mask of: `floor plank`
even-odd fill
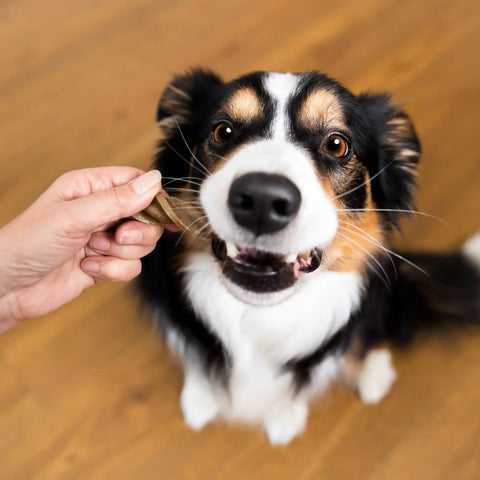
[[[148,168],[158,132],[153,121],[157,98],[172,75],[195,65],[210,67],[228,79],[255,69],[297,71],[320,69],[339,79],[355,92],[391,90],[413,116],[423,144],[418,209],[442,220],[418,215],[404,226],[404,234],[396,239],[399,247],[439,250],[455,247],[479,227],[480,138],[478,134],[480,7],[477,1],[389,0],[351,1],[279,0],[228,2],[181,0],[97,1],[19,0],[0,3],[0,167],[0,226],[27,207],[59,174],[76,167],[122,164]],[[313,406],[307,432],[287,448],[271,448],[261,432],[251,428],[214,425],[197,434],[185,428],[177,405],[182,375],[145,318],[129,286],[101,284],[47,318],[31,321],[0,337],[0,479],[222,479],[226,478],[285,479],[480,479],[480,336],[477,331],[448,340],[428,338],[394,357],[400,378],[389,396],[379,406],[366,407],[350,392],[335,387]]]

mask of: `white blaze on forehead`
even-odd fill
[[[265,88],[271,97],[276,101],[275,114],[272,124],[272,130],[273,138],[278,139],[286,139],[286,133],[288,130],[288,124],[289,120],[287,114],[287,109],[288,101],[297,88],[299,77],[296,75],[289,73],[281,73],[273,72],[268,74],[265,80]]]
[[[251,246],[264,251],[282,254],[298,254],[314,247],[324,248],[332,241],[337,229],[336,211],[328,196],[318,181],[311,159],[305,152],[292,143],[279,139],[267,139],[247,144],[233,155],[221,168],[207,178],[201,186],[200,199],[203,207],[209,219],[211,227],[220,238],[240,246]],[[260,172],[283,175],[298,187],[302,198],[300,210],[287,227],[276,234],[256,236],[236,223],[228,205],[229,191],[234,180],[250,172]]]

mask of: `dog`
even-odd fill
[[[463,249],[449,254],[400,254],[391,250],[391,239],[402,217],[414,213],[415,177],[421,149],[415,127],[404,109],[393,103],[389,94],[354,94],[324,74],[316,72],[299,73],[255,72],[226,83],[211,71],[195,69],[174,78],[162,94],[156,115],[162,134],[154,164],[162,173],[166,193],[180,198],[202,213],[203,226],[197,234],[165,231],[155,250],[144,259],[138,286],[168,344],[182,361],[185,375],[180,401],[186,423],[196,431],[217,418],[261,425],[272,444],[285,445],[305,429],[310,399],[324,391],[331,382],[340,381],[354,387],[365,403],[377,403],[387,394],[396,378],[389,348],[408,344],[421,328],[480,323],[480,235],[472,237]]]

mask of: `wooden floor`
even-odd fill
[[[353,91],[391,89],[398,101],[406,101],[425,146],[420,175],[419,209],[446,220],[447,224],[422,216],[406,225],[397,245],[438,250],[454,247],[479,227],[480,163],[479,113],[480,109],[480,3],[475,0],[363,0],[344,2],[329,0],[249,0],[233,2],[186,0],[122,0],[114,1],[17,0],[0,2],[0,225],[19,213],[62,172],[80,167],[121,164],[148,168],[157,134],[153,119],[158,97],[171,75],[193,65],[210,66],[228,79],[254,69],[299,70],[320,69],[339,79]],[[211,426],[196,434],[184,426],[178,405],[181,373],[141,313],[129,285],[100,285],[84,293],[80,299],[43,319],[31,321],[0,337],[0,479],[103,479],[335,479],[343,480],[480,479],[480,331],[449,340],[427,339],[410,350],[394,354],[400,378],[389,396],[376,407],[364,406],[353,393],[335,388],[313,406],[307,433],[286,448],[271,448],[261,432],[243,427]]]

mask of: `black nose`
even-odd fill
[[[298,211],[301,203],[301,194],[297,186],[287,178],[281,175],[258,172],[253,172],[240,177],[232,183],[229,193],[228,201],[229,207],[237,223],[258,235],[277,232],[285,227],[291,221]]]

